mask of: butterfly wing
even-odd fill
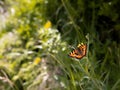
[[[80,59],[84,57],[85,55],[86,57],[87,45],[85,44],[80,44],[82,45],[78,45],[78,55],[76,57]]]
[[[75,48],[69,55],[71,57],[79,59],[83,58],[86,54],[87,49],[87,45],[85,44],[79,44],[76,50]]]

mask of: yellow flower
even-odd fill
[[[42,58],[36,57],[34,60],[34,64],[36,65],[40,63],[41,59]]]
[[[49,21],[47,21],[44,26],[45,29],[51,28],[52,27],[52,23]]]

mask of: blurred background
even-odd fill
[[[120,0],[0,0],[0,90],[120,90],[120,5]],[[76,48],[79,43],[83,43],[87,44],[87,49],[86,56],[81,59],[72,58],[68,56],[72,50],[71,46]]]

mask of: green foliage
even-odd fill
[[[1,57],[0,63],[1,61],[0,66],[2,71],[0,72],[1,74],[1,78],[2,80],[2,77],[4,82],[4,78],[8,84],[6,87],[6,85],[2,88],[5,89],[11,90],[16,89],[14,90],[26,89],[32,86],[39,85],[42,79],[40,81],[36,81],[37,76],[38,76],[41,74],[42,70],[40,67],[41,66],[40,62],[43,60],[42,58],[47,56],[50,53],[54,54],[59,52],[61,46],[61,48],[65,46],[65,43],[60,41],[60,35],[57,30],[52,28],[53,27],[48,24],[47,26],[43,26],[42,22],[43,23],[45,19],[43,18],[44,13],[42,7],[44,5],[45,1],[41,1],[35,2],[37,1],[28,2],[23,0],[21,1],[18,0],[14,2],[9,2],[12,6],[10,7],[12,11],[12,12],[8,14],[11,15],[7,22],[7,24],[6,28],[3,29],[7,31],[2,31],[3,35],[1,36],[0,43],[0,48],[1,46],[0,53],[0,59]],[[5,76],[9,76],[10,77],[5,77]],[[8,27],[11,26],[13,27]],[[6,73],[5,75],[3,74]],[[3,67],[3,71],[2,69]]]
[[[92,82],[91,81],[88,85],[92,85],[90,86],[85,87],[82,89],[87,89],[87,87],[91,87],[92,90],[95,88],[93,87],[100,87],[97,89],[117,89],[119,90],[119,84],[120,76],[118,72],[119,72],[120,66],[120,51],[119,53],[120,48],[119,39],[120,41],[119,18],[120,14],[119,9],[119,5],[120,1],[119,0],[105,1],[96,1],[76,0],[78,1],[73,0],[67,1],[69,0],[61,0],[61,2],[59,2],[59,5],[55,3],[54,2],[55,9],[53,6],[48,5],[48,11],[47,10],[48,16],[56,15],[56,18],[52,18],[53,23],[55,23],[59,29],[59,30],[62,34],[64,39],[68,41],[71,44],[76,45],[80,42],[86,42],[85,40],[85,36],[88,32],[89,34],[89,53],[88,58],[90,62],[89,63],[91,66],[92,64],[92,71],[90,67],[88,67],[90,76],[88,76]],[[55,14],[52,13],[49,9],[50,9],[53,8],[52,10],[54,10]],[[50,0],[48,4],[52,4],[52,0]],[[96,78],[97,78],[97,80],[93,79]],[[76,64],[72,65],[75,66]],[[79,79],[78,79],[79,81],[81,80]],[[118,26],[117,28],[115,27]],[[82,61],[81,62],[83,65]],[[74,71],[73,74],[74,76]],[[87,85],[86,83],[84,84]]]
[[[101,1],[87,0],[57,0],[53,2],[53,0],[36,0],[38,1],[32,0],[15,0],[13,1],[7,0],[2,2],[7,4],[9,8],[8,9],[9,18],[7,18],[6,23],[4,28],[0,30],[1,34],[0,35],[0,77],[1,83],[0,89],[5,90],[57,90],[110,90],[108,89],[115,90],[120,90],[120,73],[119,75],[120,67],[120,33],[119,20],[120,16],[119,7],[120,0],[105,1],[99,0]],[[67,53],[71,52],[67,45],[71,44],[76,47],[80,42],[87,43],[87,53],[86,57],[85,57],[80,60],[68,57]]]

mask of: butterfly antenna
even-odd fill
[[[70,45],[67,47],[74,49],[76,48]]]

